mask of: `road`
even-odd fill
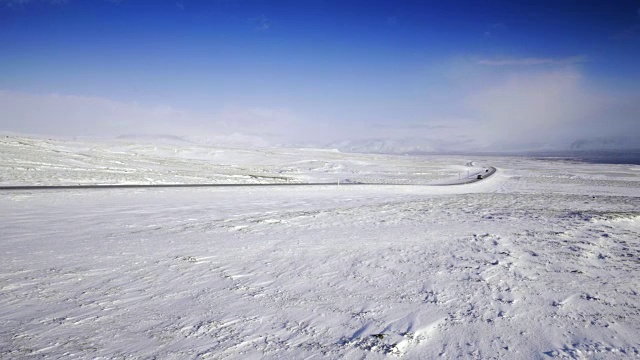
[[[350,182],[344,183],[336,182],[328,183],[325,182],[321,183],[262,183],[240,184],[227,183],[211,184],[125,184],[103,185],[96,184],[80,185],[60,185],[56,186],[48,185],[29,185],[7,186],[0,186],[0,191],[39,190],[64,190],[87,189],[106,189],[149,188],[179,188],[202,187],[264,187],[287,186],[325,186],[374,185],[401,186],[417,186],[414,184],[390,184],[370,183]],[[473,183],[483,180],[497,172],[495,167],[487,167],[485,172],[475,173],[459,180],[447,183],[418,185],[419,186],[442,186],[461,185]],[[482,180],[476,177],[480,174],[482,175]]]

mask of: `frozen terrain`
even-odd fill
[[[3,137],[0,142],[1,185],[103,183],[266,182],[357,181],[376,182],[381,185],[158,189],[111,189],[47,191],[0,191],[0,358],[195,358],[236,359],[291,358],[377,359],[390,358],[608,359],[640,358],[640,166],[583,164],[574,162],[520,158],[426,157],[343,154],[335,151],[300,149],[245,150],[202,147],[195,144],[75,141]],[[474,184],[451,186],[424,186],[454,180],[484,166],[496,166],[497,174]]]
[[[9,136],[0,136],[0,185],[142,184],[239,183],[292,183],[348,181],[355,182],[402,183],[423,184],[439,180],[457,179],[459,175],[479,170],[470,167],[458,158],[458,164],[448,158],[350,154],[346,155],[335,150],[311,149],[236,149],[207,146],[181,141],[138,139],[122,139],[110,140],[96,139],[77,141],[44,139]]]

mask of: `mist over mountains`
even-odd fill
[[[614,151],[636,150],[640,149],[640,137],[607,137],[585,138],[579,139],[572,142],[562,143],[522,142],[503,142],[484,146],[471,142],[457,142],[428,139],[413,138],[389,139],[382,138],[335,142],[322,146],[337,149],[346,152],[378,153],[389,154],[410,154],[433,153],[515,153],[565,151],[572,151],[576,152],[605,150]]]
[[[338,141],[325,143],[309,142],[287,143],[272,143],[258,136],[235,133],[230,135],[202,136],[187,135],[183,136],[167,134],[128,134],[117,136],[116,139],[138,142],[187,143],[218,147],[257,149],[271,147],[286,147],[332,149],[347,153],[400,154],[503,154],[522,155],[578,157],[588,159],[610,159],[614,162],[635,163],[640,156],[640,137],[605,137],[583,138],[567,143],[559,144],[541,143],[537,142],[525,143],[512,142],[482,146],[469,141],[456,143],[449,140],[431,139],[417,137],[397,138],[376,138]]]
[[[598,137],[594,138],[580,139],[573,142],[570,147],[571,150],[617,150],[636,149],[640,149],[640,137]]]

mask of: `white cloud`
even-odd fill
[[[264,15],[260,15],[259,17],[249,19],[249,22],[255,24],[255,29],[259,31],[266,31],[270,29],[272,25],[272,24],[271,20]]]
[[[524,66],[547,65],[568,65],[585,62],[588,60],[586,56],[582,55],[562,58],[537,58],[533,57],[525,58],[510,58],[488,59],[480,59],[477,63],[481,65],[498,66]]]
[[[476,92],[467,98],[466,103],[468,114],[476,119],[470,130],[476,133],[476,137],[489,145],[501,144],[509,148],[526,147],[533,144],[566,144],[579,139],[600,136],[617,136],[640,131],[637,120],[640,115],[640,106],[632,105],[639,102],[639,96],[617,94],[590,88],[584,76],[578,71],[569,69],[552,71],[511,73],[503,79],[478,88]]]
[[[145,106],[134,103],[120,102],[98,97],[63,95],[58,94],[38,95],[6,91],[0,91],[0,129],[19,132],[58,135],[106,135],[110,136],[131,133],[179,133],[186,128],[182,124],[195,124],[203,122],[197,115],[165,106]]]
[[[295,126],[296,122],[296,117],[291,110],[284,108],[246,107],[233,107],[224,109],[216,114],[215,117],[220,124],[226,129],[233,131],[240,131],[245,133],[256,134],[273,138],[281,138]]]
[[[266,140],[273,144],[323,144],[339,139],[354,137],[367,133],[371,133],[370,129],[365,128],[350,121],[340,122],[339,121],[313,118],[288,108],[264,107],[235,107],[223,109],[213,117],[227,133],[239,132],[248,135],[257,136]]]
[[[165,106],[156,106],[144,105],[133,102],[124,102],[98,97],[53,94],[39,95],[0,90],[0,130],[14,132],[33,134],[73,136],[79,135],[94,136],[116,136],[124,134],[163,134],[199,136],[203,138],[220,139],[231,136],[236,143],[250,139],[252,143],[258,142],[262,144],[266,141],[280,143],[288,142],[292,139],[308,139],[310,134],[315,134],[308,125],[290,110],[285,108],[245,107],[228,108],[216,112],[202,113]],[[257,138],[264,139],[257,142]]]
[[[50,4],[55,5],[66,4],[70,1],[68,0],[0,0],[0,3],[4,3],[6,6],[14,8],[18,7],[22,7],[30,4],[41,3]]]
[[[349,140],[392,139],[403,145],[408,138],[415,144],[438,150],[460,151],[479,149],[492,150],[491,146],[501,144],[506,149],[526,148],[528,144],[568,144],[579,139],[604,136],[616,136],[640,133],[640,94],[608,88],[598,85],[577,68],[568,66],[544,67],[489,67],[468,62],[455,63],[448,79],[431,86],[420,105],[396,106],[393,102],[381,103],[373,113],[356,104],[325,113],[320,106],[295,108],[243,104],[200,112],[166,106],[155,106],[96,97],[53,94],[39,95],[0,90],[0,131],[50,135],[64,135],[115,136],[125,134],[164,134],[197,137],[223,143],[268,145],[287,144],[311,144],[320,145]]]

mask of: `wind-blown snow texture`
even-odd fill
[[[155,141],[151,139],[134,140],[124,139],[118,140],[66,141],[6,136],[0,138],[0,185],[26,185],[126,184],[227,183],[291,183],[349,181],[356,182],[403,183],[422,184],[440,179],[457,178],[458,174],[481,170],[464,167],[464,163],[454,164],[448,159],[430,158],[428,162],[423,158],[404,156],[343,154],[335,150],[309,149],[234,149],[206,146],[162,139]]]
[[[257,188],[128,189],[0,192],[0,358],[97,358],[101,357],[254,359],[267,358],[492,358],[515,359],[548,358],[620,358],[640,356],[640,167],[631,165],[598,165],[516,158],[448,159],[449,165],[417,157],[369,156],[305,150],[275,150],[261,157],[257,151],[239,167],[263,168],[269,175],[287,166],[299,181],[345,175],[333,171],[340,166],[358,175],[390,182],[393,174],[418,182],[417,168],[430,180],[457,177],[453,170],[466,173],[465,162],[497,166],[498,173],[479,183],[454,186],[340,186]],[[16,155],[41,159],[35,170],[14,170],[2,183],[59,182],[62,167],[67,175],[74,169],[92,179],[104,179],[103,158],[78,151],[73,145],[41,140],[36,150],[48,147],[65,153],[59,157],[34,156],[32,144],[21,147],[12,139]],[[212,160],[166,156],[163,161],[179,162],[183,169],[200,169]],[[110,159],[130,167],[136,145],[128,145]],[[158,169],[154,182],[171,181],[162,177],[171,166]],[[307,157],[323,163],[322,169],[308,167]],[[226,160],[235,159],[239,151],[228,149]],[[138,171],[152,173],[149,159]],[[56,169],[45,168],[55,160],[60,162]]]

